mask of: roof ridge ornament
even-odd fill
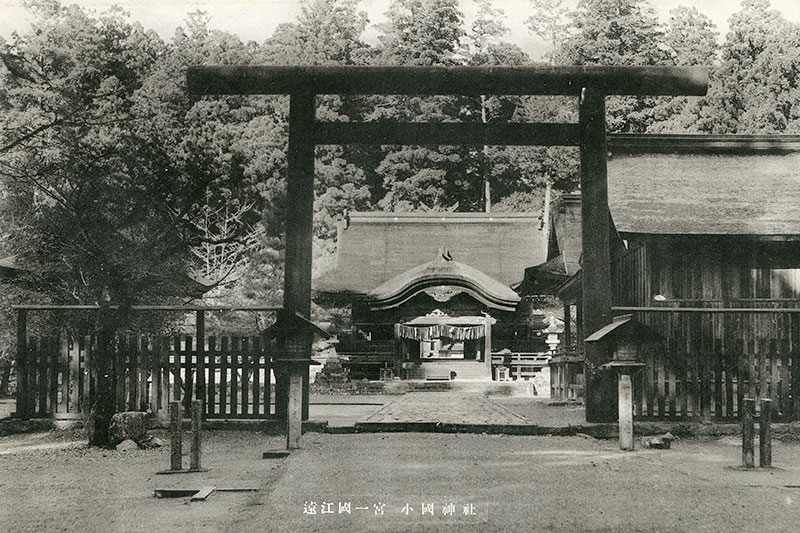
[[[454,260],[448,248],[446,247],[440,247],[438,251],[439,256],[438,258],[446,262],[450,262]]]

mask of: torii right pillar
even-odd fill
[[[579,107],[579,126],[581,130],[580,155],[581,174],[582,250],[582,302],[583,332],[586,337],[611,322],[612,291],[611,280],[610,235],[610,217],[608,203],[606,128],[605,111],[605,93],[597,87],[587,87],[582,90]],[[610,354],[605,342],[584,343],[585,361],[584,365],[586,420],[590,422],[616,422],[617,399],[616,382],[614,374],[601,370],[600,366],[610,361]]]

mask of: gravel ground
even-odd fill
[[[125,453],[87,448],[77,433],[53,432],[0,438],[0,523],[3,531],[170,531],[482,531],[795,531],[800,515],[800,489],[788,486],[800,486],[800,444],[775,442],[774,469],[745,472],[730,468],[739,464],[741,451],[735,438],[716,441],[677,441],[672,450],[620,452],[616,442],[577,437],[531,437],[492,435],[407,433],[334,435],[310,433],[302,437],[302,448],[285,459],[262,460],[261,451],[280,448],[284,439],[253,432],[206,431],[203,464],[212,470],[204,474],[156,476],[154,472],[168,466],[168,448]],[[256,486],[261,491],[253,494],[215,493],[205,502],[153,499],[154,487]]]
[[[205,473],[161,476],[154,473],[169,467],[169,448],[124,452],[88,448],[82,435],[70,432],[53,431],[46,433],[0,437],[0,529],[11,532],[48,531],[126,532],[131,531],[222,531],[246,506],[258,504],[253,493],[214,493],[207,502],[190,503],[185,499],[154,499],[154,488],[200,487],[205,486],[266,488],[274,483],[280,462],[259,459],[262,451],[281,448],[285,439],[253,432],[204,432],[203,463],[210,471]],[[188,451],[189,434],[184,437],[184,448]],[[188,467],[188,456],[183,461]]]
[[[492,396],[488,399],[537,425],[552,427],[565,427],[571,425],[585,425],[585,410],[582,405],[562,405],[556,406],[547,404],[547,400],[509,396]]]
[[[271,492],[261,494],[262,506],[245,508],[230,529],[246,531],[251,524],[269,524],[269,531],[565,531],[795,531],[800,514],[800,489],[785,486],[800,484],[800,445],[776,446],[774,463],[782,469],[742,472],[729,467],[739,464],[741,450],[732,442],[677,442],[672,450],[621,452],[616,442],[572,437],[535,437],[406,433],[400,434],[320,435],[305,441],[305,449],[287,459]],[[423,504],[433,504],[434,514],[421,514]],[[339,505],[350,502],[351,513],[339,512]],[[304,514],[314,501],[316,514]],[[453,502],[455,514],[442,514]],[[334,512],[321,514],[326,502]],[[465,508],[476,514],[464,514]]]

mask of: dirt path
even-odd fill
[[[741,461],[738,440],[729,438],[711,442],[678,441],[672,450],[620,452],[616,442],[577,437],[532,437],[496,435],[399,433],[385,434],[304,434],[302,448],[285,459],[261,460],[262,451],[281,448],[284,439],[253,432],[208,431],[203,462],[211,472],[186,476],[155,476],[155,472],[168,465],[168,449],[125,453],[88,449],[71,434],[55,432],[0,438],[0,521],[3,531],[85,531],[89,532],[166,531],[315,531],[329,533],[339,531],[667,531],[795,531],[800,515],[800,472],[800,444],[775,443],[774,462],[778,469],[746,472],[730,469]],[[206,503],[153,499],[153,488],[191,486],[255,486],[261,491],[253,494],[213,494]]]
[[[253,524],[269,524],[269,531],[565,531],[795,531],[800,515],[800,489],[785,487],[800,484],[800,445],[776,446],[776,464],[783,466],[781,470],[742,472],[729,468],[739,463],[740,449],[729,442],[699,443],[680,442],[670,451],[620,452],[615,441],[572,438],[428,434],[400,434],[320,435],[307,442],[307,448],[290,456],[272,490],[262,495],[261,505],[247,508],[236,519],[230,530],[245,531]],[[423,506],[432,505],[433,513],[422,514]],[[453,503],[453,515],[442,513]],[[313,506],[316,514],[307,514]]]

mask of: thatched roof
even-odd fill
[[[467,265],[508,286],[521,282],[526,267],[546,261],[547,241],[538,214],[476,213],[351,213],[340,225],[335,269],[315,280],[314,287],[319,292],[365,294],[388,280],[435,258],[441,248],[447,249],[454,261]]]
[[[619,233],[652,234],[788,236],[800,237],[800,153],[782,155],[656,154],[614,156],[608,162],[609,204],[613,220]]]

